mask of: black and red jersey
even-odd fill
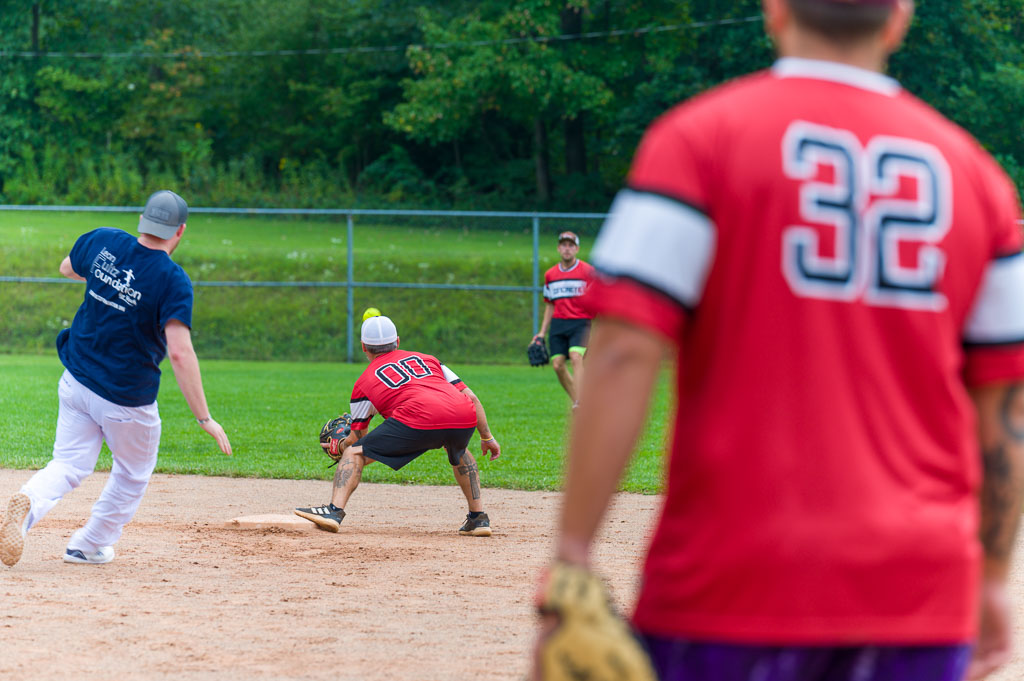
[[[386,418],[395,418],[408,427],[429,430],[475,427],[477,423],[476,410],[471,400],[460,391],[466,387],[460,378],[431,355],[400,350],[395,350],[375,358],[354,383],[350,407],[354,430],[365,430],[374,414],[379,414]]]

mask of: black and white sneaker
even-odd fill
[[[115,556],[114,548],[110,546],[105,547],[101,547],[91,552],[75,549],[67,548],[63,556],[64,563],[81,564],[105,564],[111,562]]]
[[[345,515],[345,511],[331,504],[308,508],[298,508],[294,509],[294,513],[299,516],[311,521],[321,528],[328,531],[335,532],[339,532],[341,523]]]
[[[474,518],[471,514],[467,514],[466,520],[458,531],[460,535],[469,536],[481,536],[488,537],[492,534],[489,522],[489,518],[486,513],[482,512]]]

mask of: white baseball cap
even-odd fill
[[[383,316],[375,316],[367,319],[362,323],[361,332],[361,339],[362,343],[368,346],[381,346],[390,344],[398,340],[397,328],[390,318]]]

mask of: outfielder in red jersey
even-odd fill
[[[910,1],[765,0],[766,23],[782,56],[771,69],[724,85],[671,110],[648,129],[591,256],[599,274],[587,296],[600,318],[588,355],[588,375],[572,430],[558,559],[587,564],[590,543],[638,434],[666,344],[678,349],[677,404],[663,510],[648,551],[634,622],[662,679],[942,679],[979,678],[1008,659],[1010,634],[1006,577],[1020,512],[1024,446],[1024,269],[1019,202],[1007,176],[970,136],[881,74],[886,57],[899,45],[913,12]],[[844,19],[877,16],[877,25],[838,44]]]
[[[588,283],[593,278],[594,268],[577,257],[579,249],[579,236],[570,230],[559,233],[558,248],[560,260],[545,273],[544,299],[545,309],[540,329],[532,341],[542,343],[550,328],[548,340],[553,368],[560,382],[575,406],[578,400],[578,387],[582,379],[583,363],[593,313],[582,304]],[[573,369],[570,373],[568,361]]]
[[[479,429],[482,452],[493,460],[500,455],[500,446],[490,431],[484,409],[478,398],[457,375],[431,355],[400,350],[396,327],[388,317],[376,316],[364,321],[361,329],[362,347],[370,363],[354,384],[351,396],[352,431],[342,444],[343,455],[335,475],[331,502],[325,506],[295,509],[295,513],[330,531],[339,532],[347,501],[358,485],[365,465],[377,460],[396,471],[430,449],[445,448],[456,479],[468,501],[469,513],[458,533],[473,536],[491,536],[489,518],[483,509],[477,462],[466,448],[474,431]],[[385,422],[368,434],[369,422],[377,413],[385,418]]]

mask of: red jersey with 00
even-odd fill
[[[975,634],[980,561],[977,493],[981,471],[975,417],[967,386],[1024,376],[1024,274],[1017,198],[1010,181],[972,138],[884,76],[823,62],[780,60],[775,69],[730,83],[670,111],[648,130],[591,257],[599,273],[587,300],[599,314],[619,317],[663,334],[680,346],[676,409],[665,504],[649,550],[634,621],[640,630],[661,635],[758,643],[801,644],[859,643],[930,644],[970,641]]]
[[[352,427],[356,430],[366,429],[374,414],[379,413],[385,418],[395,418],[401,423],[412,428],[427,430],[476,427],[477,423],[476,410],[471,400],[460,391],[466,386],[453,372],[447,371],[435,357],[426,354],[396,350],[375,358],[354,383],[351,399],[351,412],[354,418]]]
[[[594,315],[582,303],[588,282],[592,279],[594,268],[589,264],[577,258],[576,263],[567,270],[562,270],[560,263],[553,266],[545,273],[545,284],[543,292],[544,300],[554,305],[552,318],[565,319],[589,319]]]

